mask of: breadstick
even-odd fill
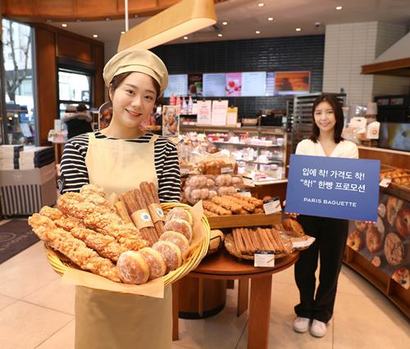
[[[147,225],[141,228],[140,231],[144,231],[149,238],[149,240],[148,240],[151,244],[155,243],[158,239],[159,236],[157,234],[154,228],[153,229],[153,225],[152,221],[148,222],[149,221],[146,221]],[[145,210],[148,215],[149,215],[144,199],[139,189],[134,189],[133,193],[134,193],[135,200],[138,206],[138,211],[140,211]],[[134,216],[131,217],[134,218]]]
[[[132,223],[132,221],[128,213],[128,212],[127,208],[125,204],[122,200],[118,200],[114,205],[116,209],[117,213],[125,223]]]
[[[159,208],[159,202],[156,202],[156,200],[154,194],[151,189],[150,184],[147,182],[142,182],[140,185],[141,192],[144,199],[149,212],[154,224],[156,232],[158,237],[164,232],[164,224],[162,220],[160,219],[163,219],[163,214],[162,217],[159,216],[157,211],[156,210],[158,206]]]

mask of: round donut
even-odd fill
[[[151,247],[155,250],[159,252],[162,256],[164,260],[167,267],[167,272],[171,271],[176,269],[182,265],[182,255],[181,251],[178,246],[171,242],[167,241],[158,241]]]
[[[362,240],[359,231],[355,230],[348,235],[347,241],[347,245],[351,248],[356,251],[358,251],[361,249],[362,245]]]
[[[380,267],[381,265],[381,258],[378,256],[374,256],[371,261],[371,264],[375,266],[376,267]]]
[[[402,208],[397,214],[397,215],[395,223],[395,227],[399,235],[405,239],[410,236],[410,208]]]
[[[360,232],[364,232],[366,229],[368,225],[366,222],[358,221],[354,221],[356,229]]]
[[[410,272],[408,268],[402,267],[404,268],[400,268],[394,271],[392,275],[392,279],[398,283],[407,290],[410,289]]]
[[[189,242],[187,238],[182,234],[178,232],[170,231],[166,231],[160,236],[159,240],[162,241],[169,241],[173,243],[178,246],[182,254],[183,259],[185,259],[189,249]]]
[[[404,247],[403,243],[398,235],[394,233],[388,233],[386,236],[384,244],[384,252],[387,262],[391,265],[396,266],[400,264],[403,260],[405,255]]]
[[[385,228],[382,218],[379,216],[378,216],[376,224],[377,229],[382,235],[383,237],[385,233]]]
[[[117,262],[117,265],[119,272],[120,279],[125,283],[130,284],[142,284],[148,281],[149,277],[149,267],[147,263],[143,257],[139,252],[133,251],[126,251],[121,254]]]
[[[192,240],[192,228],[190,224],[186,221],[182,219],[178,219],[176,218],[166,222],[164,226],[164,231],[173,231],[181,233],[187,238],[189,242]]]
[[[403,204],[403,201],[395,197],[389,195],[386,206],[387,219],[390,225],[394,227],[394,222],[396,218],[398,212],[401,208]]]
[[[155,278],[162,277],[166,272],[167,267],[163,258],[161,254],[157,251],[150,247],[146,247],[144,248],[143,248],[138,251],[143,257],[147,263],[149,267],[150,276],[149,277],[150,280]]]
[[[386,206],[382,203],[381,202],[378,206],[377,210],[379,215],[382,217],[380,218],[384,218],[386,214]]]
[[[374,253],[378,251],[382,248],[382,237],[380,233],[377,228],[373,225],[370,225],[366,232],[366,246],[369,251],[369,252]]]
[[[184,220],[190,224],[191,226],[193,223],[193,219],[192,215],[189,211],[189,210],[179,207],[174,207],[167,213],[166,218],[165,220],[168,221],[175,219],[180,219]]]

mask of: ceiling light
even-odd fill
[[[105,17],[105,21],[110,21],[111,19],[107,17],[106,19]]]
[[[274,20],[273,17],[269,17],[268,20],[269,21],[273,21]]]
[[[341,10],[344,8],[341,6],[336,6],[336,10]]]
[[[65,23],[61,24],[62,27],[66,28],[68,25]]]
[[[51,19],[47,19],[46,22],[47,23],[52,23],[52,20]]]
[[[184,38],[184,40],[188,40],[188,36],[184,36],[183,40]]]
[[[121,31],[121,34],[125,34],[125,31]]]
[[[98,38],[98,35],[96,34],[91,35],[95,38]]]
[[[220,33],[216,36],[221,37],[222,37],[224,36]]]
[[[264,5],[263,1],[262,3],[261,1],[259,4],[258,2],[258,7],[263,7]]]
[[[228,23],[229,22],[226,21],[222,22],[222,25],[227,25]]]
[[[296,31],[299,32],[303,29],[300,28],[296,28]]]
[[[120,51],[131,47],[149,49],[174,40],[212,25],[216,23],[215,4],[213,0],[183,0],[153,16],[132,28],[120,37],[120,41],[117,50]]]
[[[254,33],[258,34],[262,33],[258,30]]]
[[[134,14],[134,18],[138,18],[138,14]]]

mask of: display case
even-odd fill
[[[287,139],[286,129],[281,127],[243,127],[239,128],[231,127],[218,127],[206,126],[202,127],[196,126],[181,125],[180,130],[181,135],[190,133],[205,134],[208,140],[221,150],[228,152],[238,163],[238,173],[253,180],[255,183],[264,183],[285,179]]]

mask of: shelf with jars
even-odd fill
[[[236,160],[238,167],[238,174],[251,179],[256,184],[263,184],[285,179],[287,138],[286,129],[281,127],[226,127],[204,126],[180,125],[180,132],[182,135],[195,133],[199,135],[205,135],[206,139],[218,148]]]

